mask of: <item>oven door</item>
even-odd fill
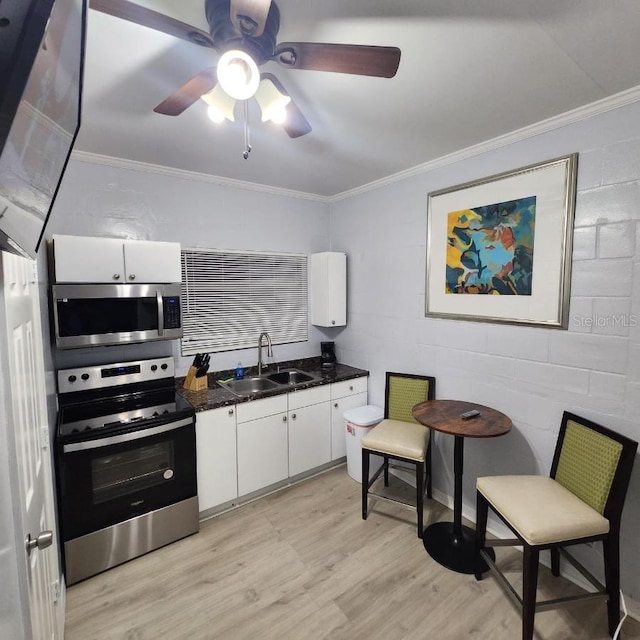
[[[180,306],[180,284],[63,284],[52,286],[52,308],[56,347],[61,348],[74,348],[98,345],[108,345],[155,340],[182,338]]]
[[[195,425],[193,416],[173,422],[95,439],[63,444],[59,450],[59,485],[63,539],[67,541],[89,533],[192,497],[197,496]]]

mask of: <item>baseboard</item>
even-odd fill
[[[640,601],[634,599],[629,596],[624,596],[625,602],[627,609],[629,617],[630,617],[639,622],[640,622]]]

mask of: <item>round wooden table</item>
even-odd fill
[[[511,420],[500,412],[485,406],[469,402],[453,400],[431,400],[413,406],[412,413],[415,419],[426,427],[455,437],[454,454],[454,522],[435,522],[423,531],[423,544],[427,552],[438,562],[449,569],[462,573],[471,574],[475,573],[475,531],[462,525],[462,490],[464,437],[487,438],[500,436],[509,432],[512,426]],[[480,411],[479,417],[463,420],[460,415],[471,410]],[[486,549],[490,556],[495,557],[492,549]]]

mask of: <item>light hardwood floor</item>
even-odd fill
[[[241,640],[245,639],[312,640],[327,638],[339,640],[458,640],[464,638],[495,640],[519,640],[521,618],[490,576],[478,583],[473,577],[448,571],[429,558],[416,534],[413,511],[378,499],[372,504],[367,522],[360,517],[360,485],[348,477],[344,466],[202,523],[199,533],[71,587],[67,593],[66,640]],[[536,640],[598,640],[607,638],[605,602],[595,602],[537,614],[536,619]],[[575,592],[577,587],[541,569],[540,596],[554,597]],[[426,500],[425,523],[451,519],[451,512],[437,503]],[[520,552],[498,548],[500,564],[517,568]],[[625,640],[640,639],[640,624],[628,618],[623,628]]]

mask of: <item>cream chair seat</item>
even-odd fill
[[[546,545],[582,537],[599,536],[609,532],[609,521],[552,478],[541,476],[500,476],[496,477],[480,477],[477,481],[477,490],[488,498],[489,503],[494,510],[500,513],[529,545]]]
[[[429,430],[422,425],[389,419],[385,419],[362,438],[361,446],[371,451],[424,463],[430,436]]]

